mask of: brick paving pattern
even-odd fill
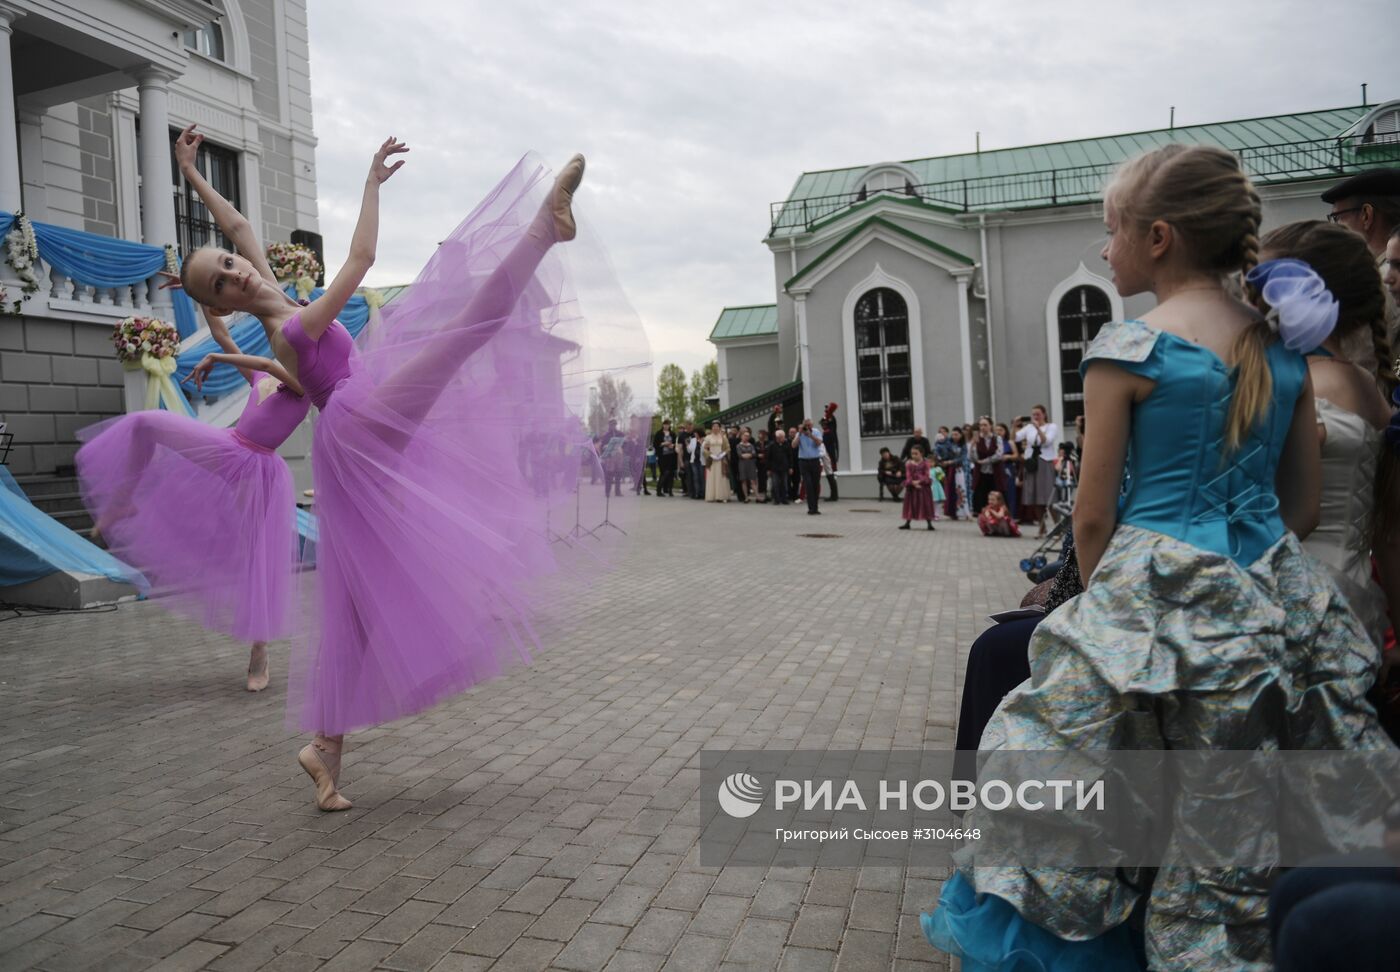
[[[356,807],[345,814],[320,815],[294,755],[303,738],[285,726],[286,644],[273,645],[273,687],[256,697],[241,690],[247,647],[204,632],[147,601],[96,614],[24,618],[0,623],[0,969],[333,972],[340,970],[712,970],[943,970],[949,965],[922,940],[917,915],[935,901],[944,874],[926,870],[699,867],[698,754],[701,749],[951,747],[962,658],[989,612],[1017,604],[1027,585],[1015,566],[1033,542],[982,539],[971,525],[941,523],[937,533],[895,532],[897,507],[856,499],[825,507],[826,514],[645,497],[626,557],[586,592],[555,600],[538,622],[542,646],[534,662],[421,715],[351,736],[341,785]]]

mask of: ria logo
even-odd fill
[[[759,780],[751,775],[743,773],[736,773],[727,777],[721,785],[718,794],[719,803],[724,812],[734,818],[748,818],[760,809],[764,790]]]

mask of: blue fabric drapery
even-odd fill
[[[272,356],[268,339],[260,321],[250,315],[240,314],[229,320],[228,327],[231,336],[244,354],[266,357]],[[219,363],[204,382],[202,394],[211,398],[228,394],[246,387],[246,383],[235,367]],[[353,336],[359,334],[368,323],[370,307],[364,296],[356,293],[348,302],[337,318]],[[221,350],[209,336],[197,344],[181,352],[177,360],[176,383],[182,382],[207,353],[216,353]],[[294,284],[288,284],[283,290],[295,300],[296,293]],[[321,287],[311,291],[310,300],[318,298],[325,292]],[[192,386],[185,386],[187,393],[194,394]]]
[[[171,295],[174,310],[175,324],[179,335],[182,340],[188,337],[200,328],[200,320],[194,302],[181,290],[176,288],[169,291]]]
[[[115,581],[124,581],[144,589],[147,583],[140,574],[39,510],[30,502],[6,468],[0,465],[0,586],[26,583],[60,570],[104,576]]]
[[[110,288],[131,285],[147,279],[167,265],[164,247],[108,237],[31,220],[39,256],[56,271],[82,284],[102,288]],[[16,213],[0,211],[0,237],[13,229]]]
[[[144,281],[166,267],[165,249],[161,247],[112,238],[33,221],[33,229],[40,256],[51,268],[80,283],[100,288],[120,287]]]

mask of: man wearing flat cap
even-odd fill
[[[1321,199],[1332,205],[1327,217],[1330,221],[1343,225],[1362,236],[1382,271],[1388,239],[1400,224],[1400,168],[1385,168],[1366,171],[1345,180],[1323,193]],[[1387,293],[1387,329],[1392,349],[1400,345],[1400,316],[1394,299]]]
[[[1400,169],[1388,168],[1370,170],[1349,178],[1323,193],[1321,199],[1333,206],[1327,218],[1362,235],[1373,254],[1378,257],[1383,254],[1388,237],[1400,223]]]

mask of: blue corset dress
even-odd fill
[[[1267,350],[1273,401],[1247,441],[1225,456],[1223,441],[1235,374],[1210,350],[1136,320],[1106,325],[1087,351],[1083,368],[1103,361],[1154,381],[1153,390],[1133,408],[1126,491],[1115,532],[1087,591],[1049,615],[1036,629],[1029,649],[1031,678],[1005,698],[982,735],[983,750],[1108,749],[1379,749],[1392,747],[1364,699],[1379,662],[1378,653],[1326,572],[1306,555],[1280,519],[1273,483],[1306,372],[1304,359],[1276,343]],[[977,970],[1132,968],[1134,960],[1120,929],[1143,892],[1121,881],[1113,869],[977,867],[972,848],[965,867],[948,885],[925,930],[935,945],[963,956]],[[1232,970],[1269,968],[1265,897],[1271,875],[1258,870],[1173,868],[1158,871],[1146,904],[1146,952],[1152,969]],[[1171,813],[1189,812],[1211,797],[1185,792]],[[1358,807],[1326,807],[1318,815],[1346,822]],[[1266,815],[1275,808],[1239,806],[1239,813]]]

